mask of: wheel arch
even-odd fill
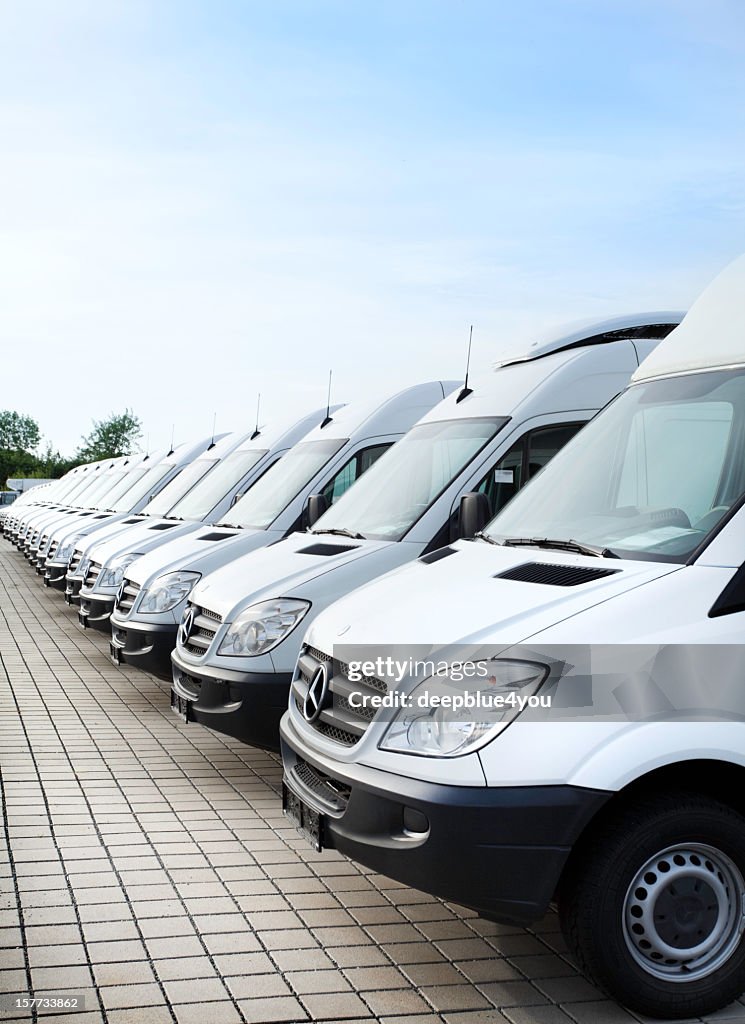
[[[644,796],[665,793],[697,794],[710,797],[729,806],[745,817],[745,766],[726,760],[714,758],[693,758],[656,767],[629,782],[610,797],[584,827],[574,844],[557,885],[556,899],[560,893],[563,880],[595,836],[611,818],[636,800]]]

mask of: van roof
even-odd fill
[[[309,430],[302,438],[303,442],[322,440],[329,438],[339,440],[354,437],[363,429],[368,437],[406,432],[416,420],[423,416],[459,386],[460,382],[435,380],[407,387],[392,394],[357,400],[341,407],[327,420]]]
[[[510,354],[494,362],[493,367],[497,368],[540,358],[553,353],[580,346],[607,343],[623,339],[659,339],[667,337],[684,319],[684,312],[667,310],[624,314],[598,321],[590,318],[574,322],[565,326],[558,334],[554,332],[539,337],[531,343],[527,349]]]
[[[743,335],[743,314],[745,310],[745,256],[741,256],[725,268],[709,285],[694,303],[683,321],[642,363],[632,378],[632,383],[672,375],[745,364],[745,339]]]

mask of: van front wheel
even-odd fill
[[[745,989],[745,818],[728,806],[703,796],[671,794],[647,797],[606,820],[571,861],[562,886],[560,913],[565,938],[586,975],[620,1003],[645,1015],[674,1019],[707,1015],[735,1000]]]

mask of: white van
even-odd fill
[[[112,657],[141,665],[145,659],[150,667],[170,677],[170,654],[176,642],[176,631],[186,604],[188,590],[177,603],[162,610],[157,605],[174,572],[190,583],[189,590],[203,575],[252,550],[274,544],[307,521],[310,495],[324,489],[330,504],[336,501],[417,419],[457,386],[455,382],[437,381],[408,388],[388,398],[352,403],[328,414],[296,444],[278,465],[272,467],[223,517],[217,527],[200,530],[174,540],[131,563],[125,571],[125,589],[112,617]],[[149,658],[149,646],[158,645],[154,660]]]
[[[101,464],[95,472],[91,474],[85,486],[81,487],[70,499],[69,506],[65,508],[50,508],[42,510],[26,519],[24,526],[18,532],[18,547],[29,560],[35,561],[33,553],[38,545],[41,534],[49,525],[63,518],[74,520],[77,517],[86,517],[92,514],[97,497],[112,487],[123,472],[126,457],[121,456],[112,458]]]
[[[81,589],[81,615],[87,618],[93,610],[93,624],[106,628],[118,594],[117,608],[122,612],[133,603],[138,591],[122,578],[128,566],[137,559],[192,533],[223,518],[251,487],[328,413],[337,411],[339,405],[327,410],[316,410],[289,424],[257,428],[227,445],[227,438],[201,460],[208,468],[198,468],[196,462],[144,509],[136,522],[117,533],[109,533],[86,550],[85,558],[114,570],[121,577],[118,588],[104,586],[104,581],[97,587]],[[118,664],[126,660],[146,670],[170,674],[171,631],[146,618],[141,630],[115,631],[111,648],[112,659]],[[170,573],[151,611],[166,612],[185,601],[197,577],[182,573]]]
[[[16,508],[5,524],[5,534],[17,547],[21,548],[27,530],[31,522],[50,511],[59,511],[74,508],[76,499],[93,485],[105,468],[110,465],[111,460],[105,460],[78,467],[75,473],[71,474],[54,487],[53,493],[46,499],[38,502],[33,501]]]
[[[208,450],[141,510],[140,514],[128,517],[117,526],[97,532],[93,538],[84,538],[76,545],[83,553],[74,572],[68,572],[68,583],[77,588],[75,595],[79,601],[79,622],[85,629],[89,626],[109,632],[109,620],[127,568],[133,561],[179,537],[188,535],[220,520],[247,491],[305,434],[312,424],[317,424],[323,413],[319,410],[306,415],[288,427],[255,429],[240,440],[240,446],[228,456],[229,449],[236,446],[235,434],[227,447],[227,439]],[[112,656],[118,664],[118,651],[112,647]],[[176,589],[183,590],[183,576]]]
[[[140,511],[187,467],[214,445],[214,438],[203,438],[196,442],[185,442],[161,456],[142,464],[132,475],[132,480],[127,482],[124,490],[111,504],[109,518],[100,525],[97,535],[102,537],[108,531],[116,532],[126,527]],[[68,534],[55,553],[58,564],[67,557],[65,583],[65,599],[67,603],[75,603],[80,589],[80,578],[76,573],[84,553],[84,549],[91,540],[82,534],[78,545],[77,534]],[[61,585],[61,581],[56,579],[57,586]]]
[[[174,706],[185,708],[189,718],[255,745],[279,749],[279,720],[287,706],[287,696],[304,629],[324,607],[357,587],[454,539],[475,534],[593,415],[624,388],[644,355],[681,320],[679,313],[633,315],[566,331],[503,362],[468,388],[452,393],[429,412],[306,533],[297,532],[268,548],[244,556],[202,578],[191,595],[192,606],[212,618],[210,643],[185,620],[173,658]]]
[[[723,273],[637,371],[629,388],[585,428],[472,542],[458,541],[354,592],[319,615],[305,636],[281,730],[286,811],[318,847],[333,847],[376,871],[503,921],[531,922],[556,899],[567,941],[589,978],[639,1014],[675,1018],[707,1015],[739,996],[745,987],[745,708],[745,259]],[[464,696],[463,661],[446,658],[448,668],[418,682],[414,671],[395,686],[382,677],[384,659],[358,664],[369,652],[458,652],[479,650],[480,709],[455,712],[454,694]]]
[[[38,487],[30,488],[20,493],[12,492],[13,496],[8,504],[0,508],[0,532],[9,538],[12,519],[22,516],[33,506],[49,505],[63,497],[73,486],[77,475],[82,469],[88,467],[78,466],[68,471],[63,477],[47,482],[40,483]],[[9,507],[11,503],[16,506],[11,512]]]
[[[68,509],[65,514],[48,519],[35,533],[28,543],[27,556],[32,563],[36,565],[37,573],[43,574],[50,551],[55,552],[66,537],[90,532],[98,528],[112,517],[111,508],[119,496],[132,486],[150,465],[162,458],[164,452],[151,458],[147,453],[140,453],[120,458],[91,493],[86,493],[86,507],[76,511]]]

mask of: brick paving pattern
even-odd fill
[[[168,685],[140,671],[110,664],[106,635],[82,631],[58,592],[45,591],[20,553],[0,539],[0,775],[3,817],[0,845],[0,1020],[36,1020],[34,1013],[9,1008],[9,996],[84,994],[85,1012],[42,1011],[40,1019],[85,1024],[257,1024],[261,1022],[377,1021],[383,1024],[612,1024],[640,1020],[608,1001],[573,969],[552,913],[532,931],[500,926],[361,868],[333,852],[316,855],[284,820],[279,799],[280,760],[191,723],[185,727],[170,710]],[[745,1023],[745,1004],[738,1003],[709,1020]]]

